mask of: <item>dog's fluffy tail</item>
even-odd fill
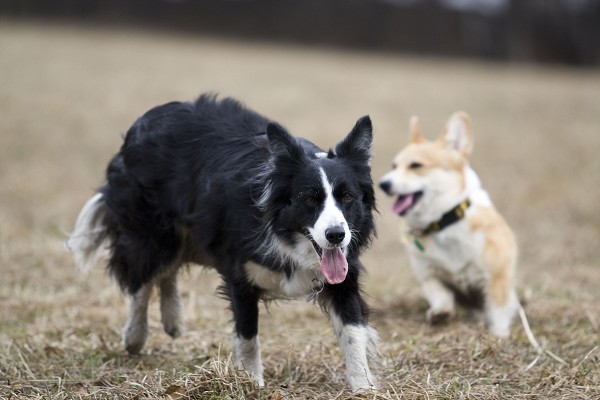
[[[107,223],[107,207],[102,193],[98,193],[86,202],[79,214],[73,231],[64,245],[73,255],[74,262],[79,269],[86,272],[90,270],[107,251],[106,240],[109,234],[109,227]]]

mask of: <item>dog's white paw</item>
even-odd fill
[[[123,340],[126,351],[131,354],[139,354],[143,347],[148,336],[148,332],[147,323],[143,322],[138,322],[136,323],[129,323],[124,327],[123,332]]]
[[[178,315],[171,318],[166,318],[163,314],[162,321],[163,327],[165,332],[174,339],[180,337],[185,330],[185,325],[181,317]]]
[[[506,338],[509,336],[510,332],[509,326],[492,324],[489,328],[491,333],[495,336],[499,338]]]
[[[259,388],[265,388],[265,382],[263,376],[264,369],[262,363],[260,351],[260,341],[258,335],[251,339],[246,339],[242,337],[235,335],[233,339],[233,347],[235,363],[237,369],[246,370],[256,383]]]

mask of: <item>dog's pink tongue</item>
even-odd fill
[[[401,214],[402,213],[409,208],[413,201],[413,194],[407,194],[409,195],[400,196],[394,204],[392,208],[393,212],[397,214]]]
[[[329,284],[337,284],[343,282],[347,274],[348,268],[347,261],[339,246],[332,248],[322,248],[321,270],[326,279]]]

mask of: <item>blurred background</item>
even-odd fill
[[[596,0],[306,0],[21,0],[0,0],[0,13],[6,16],[101,24],[105,26],[131,26],[217,35],[241,39],[264,40],[274,42],[292,42],[310,45],[329,46],[433,55],[457,56],[512,61],[550,62],[577,65],[597,65],[600,61],[600,3]]]
[[[107,161],[121,146],[123,134],[141,113],[156,105],[175,100],[192,100],[206,90],[237,98],[256,111],[285,125],[292,132],[328,149],[344,137],[359,117],[369,113],[375,125],[373,175],[375,182],[389,170],[393,156],[408,142],[408,118],[418,114],[427,137],[435,138],[453,111],[465,110],[474,120],[475,147],[471,162],[495,204],[516,233],[520,247],[518,285],[520,293],[532,292],[526,311],[538,340],[565,360],[564,364],[544,358],[525,371],[535,355],[518,322],[509,341],[496,342],[481,325],[462,314],[446,328],[429,327],[424,320],[426,304],[409,266],[399,238],[400,221],[390,210],[392,201],[377,190],[377,238],[362,259],[367,271],[364,288],[374,312],[373,323],[382,336],[382,380],[422,398],[472,397],[502,399],[526,392],[544,398],[590,398],[600,394],[600,212],[600,0],[0,0],[0,398],[75,398],[97,392],[108,397],[163,397],[167,382],[197,382],[198,366],[227,354],[231,325],[226,303],[214,295],[220,277],[201,268],[192,268],[181,281],[188,332],[173,342],[162,331],[156,298],[150,308],[150,338],[143,357],[127,357],[122,350],[119,331],[126,318],[126,300],[100,266],[87,275],[77,273],[63,243],[84,203],[103,182]],[[327,399],[338,397],[344,386],[344,368],[328,322],[311,304],[301,301],[261,310],[261,331],[269,390],[297,390],[300,398]]]

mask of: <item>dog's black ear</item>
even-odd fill
[[[362,202],[371,210],[376,210],[374,192],[372,179],[370,174],[371,170],[370,162],[372,154],[373,131],[371,121],[368,115],[359,119],[352,130],[345,139],[338,143],[335,149],[338,157],[345,159],[350,161],[352,168],[356,171],[363,194]]]
[[[276,122],[269,122],[266,130],[271,152],[275,158],[282,158],[297,162],[304,159],[304,152],[302,148],[295,138],[287,132],[285,128]]]
[[[371,147],[372,149],[373,133],[372,124],[369,116],[364,116],[357,121],[353,129],[344,140],[337,144],[336,149],[336,154],[342,158],[347,158],[362,164],[369,164],[372,154]]]

